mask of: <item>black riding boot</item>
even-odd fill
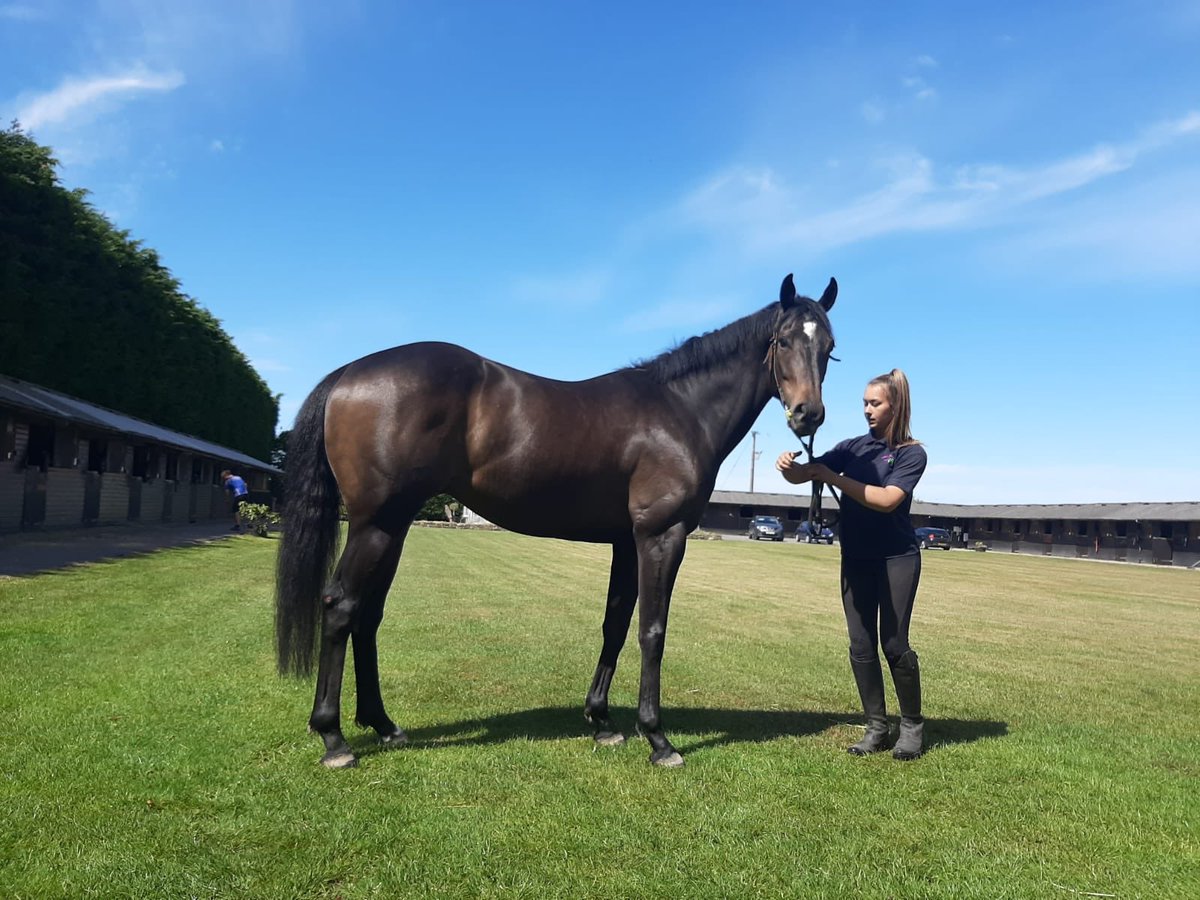
[[[866,731],[862,739],[848,748],[847,752],[860,756],[886,750],[889,745],[889,730],[887,721],[884,684],[881,666],[878,657],[867,660],[860,660],[851,656],[850,661],[867,722]]]
[[[891,670],[901,714],[899,735],[893,751],[893,758],[900,760],[913,760],[923,754],[923,718],[921,714],[921,693],[920,676],[917,653],[910,649],[891,666]]]

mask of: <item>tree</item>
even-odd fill
[[[459,504],[453,496],[448,494],[438,494],[428,499],[416,516],[416,520],[433,521],[446,521],[445,511],[446,507],[456,508]]]
[[[288,440],[290,439],[290,430],[285,430],[280,432],[273,438],[272,443],[269,460],[272,465],[280,469],[286,470]]]
[[[215,318],[188,295],[153,250],[116,227],[88,203],[86,190],[68,190],[59,183],[55,157],[14,123],[0,134],[0,371],[265,459],[271,452],[279,402]]]

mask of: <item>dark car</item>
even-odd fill
[[[779,518],[772,516],[754,516],[749,524],[748,535],[751,540],[767,539],[781,542],[784,538],[784,528]]]
[[[796,540],[811,543],[818,543],[823,541],[828,544],[832,544],[835,536],[833,530],[823,523],[814,523],[811,527],[809,521],[805,520],[800,522],[796,532]]]
[[[922,550],[934,548],[950,551],[951,547],[951,535],[946,529],[930,527],[915,528],[915,535]]]

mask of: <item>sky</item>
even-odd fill
[[[791,272],[801,293],[818,297],[832,275],[841,287],[831,316],[839,350],[825,380],[826,422],[815,439],[818,450],[865,431],[860,399],[867,379],[899,366],[913,385],[913,430],[931,460],[915,499],[962,504],[1200,501],[1200,402],[1200,1],[986,4],[940,2],[692,4],[254,0],[108,0],[87,2],[0,0],[0,115],[54,150],[65,186],[86,188],[95,207],[158,253],[187,293],[215,315],[281,401],[281,430],[325,372],[376,350],[420,340],[446,340],[525,371],[563,380],[586,379],[648,357],[763,308]],[[716,489],[803,493],[773,472],[774,457],[797,446],[774,402],[722,466]]]

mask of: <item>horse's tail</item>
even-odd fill
[[[277,564],[275,631],[279,674],[309,675],[312,670],[321,612],[321,593],[330,576],[338,534],[340,493],[325,452],[324,417],[328,396],[345,367],[324,378],[303,403],[288,440],[282,537]]]

